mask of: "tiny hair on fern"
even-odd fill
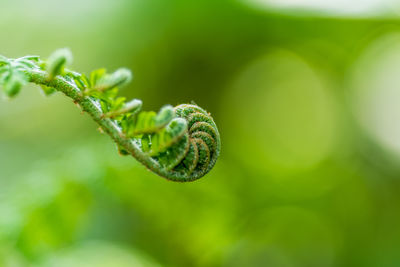
[[[101,130],[109,135],[115,142],[122,155],[131,155],[153,172],[172,181],[184,182],[197,180],[209,172],[215,164],[219,155],[221,146],[220,137],[216,124],[210,114],[195,104],[182,104],[175,107],[168,105],[162,107],[158,113],[151,111],[141,111],[143,101],[136,99],[126,102],[126,98],[118,95],[119,88],[129,83],[133,79],[130,70],[123,68],[119,69],[112,73],[107,73],[105,69],[99,69],[92,72],[88,76],[71,70],[66,67],[72,63],[72,54],[68,48],[56,50],[47,60],[42,60],[37,56],[27,56],[15,59],[11,59],[0,55],[0,83],[6,96],[13,99],[25,84],[30,83],[39,85],[47,96],[59,91],[70,98],[99,125]]]

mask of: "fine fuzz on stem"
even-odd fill
[[[83,111],[88,113],[104,132],[108,134],[116,143],[121,154],[126,155],[131,155],[153,172],[170,180],[184,182],[199,179],[211,170],[215,164],[220,152],[220,136],[217,128],[210,114],[196,105],[190,104],[184,104],[174,107],[168,105],[163,107],[158,113],[151,111],[141,111],[142,101],[136,99],[126,102],[126,98],[118,96],[118,89],[131,81],[132,75],[128,69],[122,68],[109,75],[104,69],[95,70],[88,76],[66,69],[66,65],[72,63],[72,55],[68,49],[60,49],[53,53],[48,60],[42,60],[36,56],[27,56],[16,59],[10,59],[0,55],[0,84],[3,88],[4,93],[11,98],[16,96],[23,85],[29,82],[40,85],[43,91],[48,95],[58,91],[71,98]]]

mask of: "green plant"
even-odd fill
[[[209,113],[195,105],[183,104],[174,108],[169,105],[162,107],[158,113],[141,111],[142,101],[135,99],[126,103],[126,98],[118,96],[118,88],[123,86],[130,82],[132,76],[130,70],[122,68],[108,75],[104,69],[95,70],[88,76],[69,70],[64,67],[72,62],[72,55],[68,49],[60,49],[53,53],[48,60],[43,61],[37,56],[27,56],[16,59],[10,59],[0,55],[0,82],[6,95],[11,98],[18,94],[22,86],[29,82],[40,85],[46,95],[59,91],[69,97],[85,112],[89,113],[95,122],[116,142],[121,154],[126,155],[131,155],[153,172],[170,180],[179,181],[192,181],[202,177],[212,169],[219,155],[220,147],[220,137],[217,127]]]

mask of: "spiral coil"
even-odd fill
[[[140,112],[136,109],[133,113],[125,115],[115,120],[121,128],[124,135],[132,140],[141,150],[144,153],[158,163],[167,173],[166,178],[178,181],[188,181],[195,180],[205,175],[214,165],[219,154],[220,146],[220,138],[218,130],[212,117],[206,111],[195,105],[183,104],[174,108],[167,106],[163,107],[158,114],[144,111]],[[123,148],[120,147],[120,151],[124,154],[130,154],[124,152]]]
[[[174,108],[177,116],[185,119],[188,123],[189,139],[189,149],[185,157],[182,162],[178,167],[183,170],[189,175],[194,174],[194,177],[200,177],[202,176],[212,169],[219,155],[220,149],[220,136],[216,125],[211,115],[201,108],[195,105],[182,104]]]

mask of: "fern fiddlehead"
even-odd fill
[[[125,98],[118,95],[118,89],[131,81],[131,72],[123,68],[109,74],[103,69],[93,71],[89,76],[69,70],[65,67],[72,61],[72,56],[68,49],[60,49],[53,53],[48,60],[42,60],[36,56],[27,56],[16,59],[10,59],[0,55],[0,83],[6,96],[13,97],[18,94],[22,86],[29,82],[40,85],[46,96],[58,91],[71,98],[83,111],[88,113],[104,132],[108,134],[116,143],[121,154],[131,155],[153,172],[170,180],[184,182],[199,179],[211,170],[215,164],[220,152],[220,137],[217,127],[210,114],[196,105],[184,104],[174,107],[169,105],[162,107],[158,113],[150,111],[141,111],[142,102],[137,99],[127,102]]]

